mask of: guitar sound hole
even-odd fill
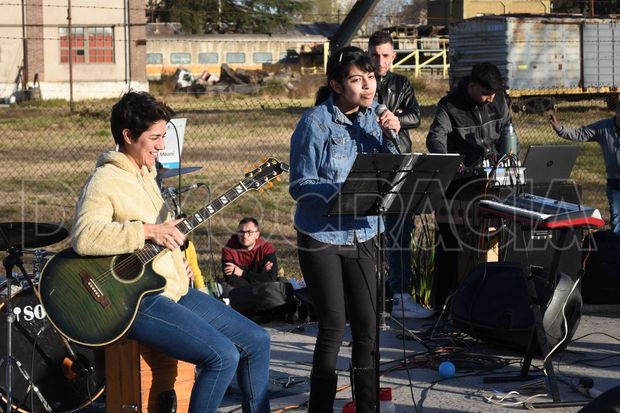
[[[143,269],[143,265],[139,258],[134,254],[124,254],[116,257],[113,267],[114,272],[117,277],[122,280],[130,281],[136,278],[141,275]]]

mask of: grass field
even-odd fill
[[[78,102],[75,113],[70,113],[65,103],[50,103],[0,108],[0,130],[2,137],[0,148],[0,222],[15,221],[58,222],[69,228],[81,185],[94,166],[97,155],[102,151],[113,147],[108,124],[109,110],[114,101]],[[178,116],[188,118],[183,151],[183,166],[202,166],[199,172],[182,176],[182,180],[168,179],[166,185],[185,185],[196,182],[206,182],[209,188],[190,192],[183,200],[183,212],[190,213],[223,192],[243,177],[243,173],[263,157],[274,157],[288,163],[290,136],[304,109],[312,105],[312,98],[298,99],[274,96],[204,96],[197,98],[187,95],[167,95],[162,98],[177,111]],[[219,273],[219,251],[241,216],[251,215],[260,220],[263,235],[277,246],[281,265],[286,275],[297,276],[299,272],[294,246],[295,240],[291,221],[295,205],[288,194],[288,176],[270,191],[249,193],[225,209],[193,234],[203,270],[207,273]],[[599,208],[607,216],[608,209],[604,192],[605,177],[602,157],[597,143],[581,144],[581,152],[572,176],[583,188],[583,203]],[[515,127],[523,149],[532,144],[567,143],[558,138],[550,128],[546,116],[514,113]],[[559,104],[558,111],[560,120],[570,127],[585,125],[601,118],[612,116],[601,101]],[[414,151],[425,151],[425,138],[437,103],[447,86],[435,81],[417,92],[424,116],[421,127],[413,133]],[[56,250],[68,245],[67,241],[46,248]]]

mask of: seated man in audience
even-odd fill
[[[222,251],[222,262],[224,275],[223,290],[223,297],[228,298],[231,307],[250,318],[259,323],[268,322],[279,319],[294,320],[299,317],[298,308],[301,303],[293,297],[293,287],[284,277],[278,277],[278,268],[275,249],[272,244],[260,238],[259,225],[256,219],[251,217],[246,217],[239,222],[237,230],[231,237]]]
[[[239,222],[237,230],[231,237],[222,251],[222,262],[225,282],[234,288],[254,283],[277,281],[278,277],[278,268],[274,246],[260,237],[259,225],[257,219],[250,217],[245,217]]]

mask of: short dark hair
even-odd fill
[[[368,45],[369,47],[373,46],[377,46],[388,43],[392,45],[392,47],[394,43],[392,38],[390,34],[387,32],[380,30],[375,32],[369,37]]]
[[[239,222],[238,226],[240,226],[248,223],[252,223],[257,227],[255,228],[259,229],[259,224],[257,220],[255,218],[251,217],[243,217]]]
[[[129,91],[123,95],[117,103],[112,107],[110,123],[111,130],[115,143],[120,147],[124,147],[123,132],[124,129],[129,129],[132,139],[138,139],[140,135],[151,127],[155,123],[161,120],[169,121],[174,115],[174,111],[165,104],[146,92]]]
[[[340,83],[344,81],[349,74],[350,70],[354,66],[367,73],[373,73],[375,69],[372,63],[370,56],[360,48],[352,46],[346,46],[331,55],[328,61],[326,70],[327,74],[327,85],[321,87],[317,93],[315,104],[316,106],[328,99],[329,95],[332,91],[330,85],[330,81],[334,80]]]
[[[470,78],[470,82],[476,83],[487,90],[495,92],[504,89],[504,80],[497,66],[491,63],[486,62],[475,64],[472,68]]]

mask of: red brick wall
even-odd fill
[[[132,81],[146,81],[146,15],[145,6],[146,2],[143,0],[129,0],[129,7],[130,37],[131,41],[130,52],[130,75]]]
[[[28,74],[27,74],[29,83],[33,81],[36,73],[38,75],[38,80],[43,82],[44,76],[43,23],[43,0],[29,0],[26,4],[26,26]]]

